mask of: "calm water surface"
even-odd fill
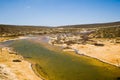
[[[14,47],[15,50],[25,57],[29,57],[29,61],[30,60],[36,63],[36,68],[39,73],[40,74],[44,77],[49,80],[117,80],[117,77],[120,77],[120,68],[115,67],[101,62],[97,60],[88,57],[82,56],[78,56],[66,53],[52,51],[46,48],[40,44],[39,43],[35,43],[33,39],[33,41],[25,40],[16,40],[18,41],[14,41],[11,46]]]

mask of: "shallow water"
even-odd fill
[[[10,41],[0,42],[0,47],[5,47],[6,45],[6,47],[12,44],[13,40],[8,40]]]
[[[78,56],[66,53],[52,51],[43,47],[43,46],[38,43],[34,43],[34,41],[24,40],[16,40],[18,41],[14,41],[11,46],[14,47],[15,50],[25,57],[29,57],[29,61],[30,60],[33,62],[37,63],[36,67],[39,73],[44,77],[49,80],[117,80],[117,77],[120,77],[120,68],[115,67],[108,64],[103,63],[99,61],[88,57],[82,56]]]

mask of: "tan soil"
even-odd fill
[[[2,42],[13,38],[14,40],[14,37],[0,37],[0,42]]]
[[[14,54],[10,54],[8,48],[2,48],[0,51],[0,69],[1,67],[0,72],[0,80],[43,80],[41,78],[36,75],[33,71],[31,67],[31,63],[29,63],[29,62],[24,60],[22,57],[22,56]],[[20,62],[13,62],[13,60],[17,60],[15,59],[22,61]]]
[[[104,44],[104,46],[97,46],[89,44],[84,45],[82,44],[74,44],[71,46],[74,50],[75,49],[79,50],[79,54],[82,54],[95,58],[107,63],[120,67],[120,44],[110,43],[110,42],[106,40],[102,40],[100,43]]]

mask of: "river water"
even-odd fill
[[[85,56],[75,55],[68,53],[63,52],[59,50],[57,51],[45,48],[47,47],[40,44],[39,41],[41,39],[37,38],[36,38],[32,40],[25,39],[23,40],[18,40],[11,42],[10,46],[14,48],[17,52],[23,56],[28,60],[32,61],[32,62],[36,63],[36,65],[35,67],[39,74],[46,78],[46,80],[119,80],[120,74],[120,68],[104,63],[99,61],[95,59],[90,58]]]

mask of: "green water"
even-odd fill
[[[59,53],[57,52],[51,51],[45,48],[39,44],[31,41],[25,40],[21,40],[13,42],[12,47],[14,47],[16,51],[17,51],[22,55],[25,57],[30,57],[29,60],[30,60],[37,63],[36,68],[40,74],[44,77],[49,80],[117,80],[117,77],[120,77],[120,68],[115,67],[101,62],[97,60],[88,57],[82,56],[76,56],[69,54],[64,54],[60,52]]]

